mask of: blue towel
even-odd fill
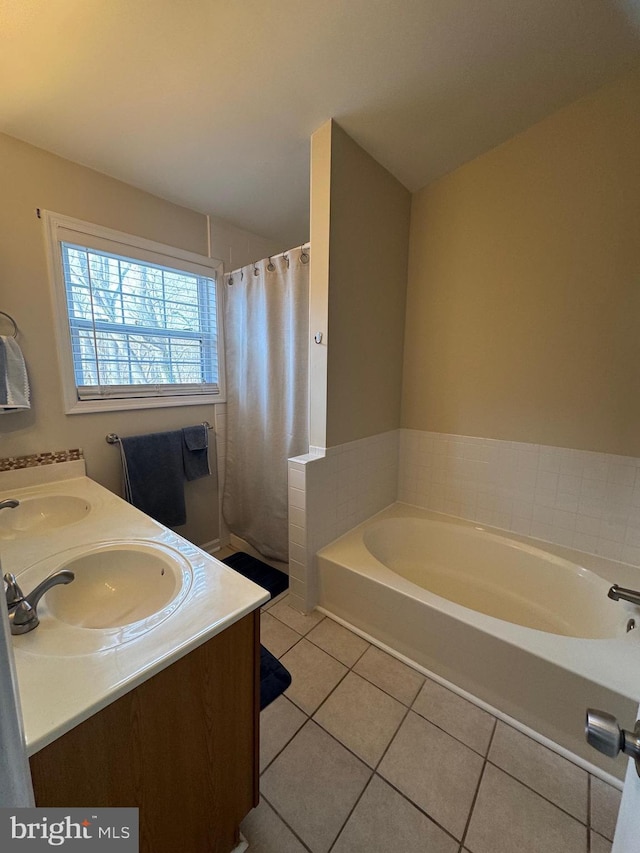
[[[132,504],[164,525],[171,527],[179,526],[186,522],[186,513],[184,493],[184,478],[182,454],[182,431],[171,431],[121,438],[120,442],[125,488],[125,498]]]
[[[182,449],[184,473],[186,480],[191,481],[211,474],[208,452],[208,428],[202,424],[182,428]]]

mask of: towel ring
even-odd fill
[[[18,328],[16,323],[12,316],[7,313],[3,311],[0,311],[0,315],[6,318],[11,324],[13,328],[13,331],[11,335],[16,340],[18,332]]]

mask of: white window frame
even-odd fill
[[[223,286],[223,261],[211,258],[129,234],[79,220],[50,211],[42,210],[41,215],[44,223],[47,260],[52,299],[58,357],[60,366],[65,414],[71,414],[193,405],[203,405],[225,402],[225,375],[222,312]],[[71,334],[64,277],[61,242],[69,242],[68,232],[77,232],[75,243],[100,250],[100,241],[106,241],[112,246],[117,245],[119,254],[145,261],[151,260],[174,269],[200,267],[200,274],[215,278],[218,363],[218,393],[168,394],[153,396],[147,390],[144,396],[79,400],[73,361]]]

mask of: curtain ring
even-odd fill
[[[287,254],[285,253],[284,252],[282,256],[283,258],[287,264],[287,268],[289,268],[290,264],[289,258]]]
[[[233,276],[231,275],[229,275],[228,280],[228,286],[232,286],[233,284]]]
[[[259,270],[257,264],[258,263],[254,263],[254,276],[258,276],[259,274]]]
[[[272,272],[276,270],[275,266],[272,261],[271,256],[269,256],[268,260],[269,262],[267,266],[267,271]]]
[[[306,265],[309,261],[309,255],[307,251],[303,245],[301,248],[300,261],[301,263]]]
[[[10,337],[17,338],[18,328],[16,323],[12,316],[7,313],[3,311],[0,311],[0,315],[6,318],[12,324],[13,330]]]
[[[241,271],[241,283],[243,280],[244,276],[244,272],[242,269]]]

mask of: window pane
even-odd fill
[[[218,380],[215,279],[62,242],[62,253],[76,381],[79,386],[119,386],[216,384]]]

